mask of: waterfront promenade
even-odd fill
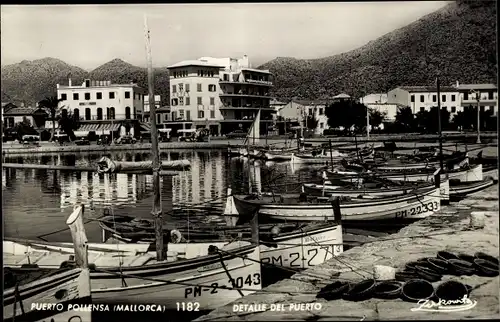
[[[499,217],[498,184],[485,190],[469,196],[461,202],[444,207],[439,213],[408,226],[388,238],[353,248],[323,264],[272,285],[260,292],[252,294],[197,319],[196,321],[271,321],[284,320],[307,321],[345,321],[418,319],[431,320],[478,319],[499,319],[499,277],[457,276],[445,275],[442,281],[457,280],[474,287],[469,298],[478,302],[472,309],[458,312],[434,312],[412,311],[418,305],[400,300],[385,300],[375,299],[359,302],[339,300],[327,301],[323,299],[316,299],[316,294],[321,288],[337,279],[344,280],[359,281],[364,278],[371,278],[374,265],[385,265],[402,269],[406,263],[424,257],[435,257],[438,251],[445,250],[456,253],[474,254],[479,251],[499,257]],[[233,304],[267,304],[268,309],[271,304],[289,305],[298,303],[321,303],[321,309],[300,311],[272,311],[268,310],[261,312],[233,312]],[[484,228],[480,229],[469,228],[471,212],[482,212],[486,219]],[[330,280],[316,278],[310,276],[331,276]]]
[[[131,150],[138,151],[144,151],[151,150],[151,143],[141,143],[121,145],[116,144],[112,145],[95,145],[97,144],[79,146],[71,144],[66,145],[62,145],[52,142],[43,142],[38,146],[28,146],[14,142],[5,142],[2,146],[2,155],[18,154],[72,152],[90,152],[127,151]],[[366,144],[381,143],[385,141],[394,141],[399,146],[413,147],[417,148],[421,146],[438,146],[437,139],[438,135],[430,135],[408,134],[401,135],[377,135],[371,136],[369,141],[366,137],[328,137],[308,138],[305,142],[315,145],[319,145],[332,140],[332,146],[345,146],[354,147],[355,140],[361,148]],[[222,137],[215,137],[210,139],[210,142],[160,142],[159,146],[161,150],[170,149],[223,149],[230,145],[243,145],[243,139],[229,139]],[[473,139],[474,135],[470,133],[466,135],[462,133],[444,134],[444,142],[443,147],[454,148],[457,141],[462,151],[464,145],[461,141]],[[285,143],[285,137],[271,137],[269,138],[261,137],[260,142],[256,145],[265,146],[266,144],[277,147],[283,147]],[[497,137],[497,133],[482,133],[482,140],[496,141]],[[469,144],[468,149],[472,149],[476,148],[475,144]]]

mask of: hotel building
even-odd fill
[[[273,121],[272,116],[273,110],[270,106],[271,97],[269,91],[272,86],[272,74],[267,70],[261,70],[250,68],[248,57],[244,57],[240,59],[203,57],[197,60],[183,61],[168,67],[170,74],[170,90],[172,121],[183,126],[181,128],[192,128],[209,127],[212,134],[226,134],[238,129],[247,130],[250,126],[257,112],[261,109],[261,133],[264,134]]]
[[[69,79],[69,85],[63,85],[57,84],[57,97],[63,100],[60,104],[61,108],[72,112],[75,117],[79,118],[81,126],[75,134],[83,136],[88,134],[89,131],[94,131],[98,134],[109,134],[113,132],[122,135],[129,134],[133,135],[138,130],[139,124],[143,119],[144,103],[144,97],[148,92],[133,82],[126,84],[112,84],[111,81],[96,81],[87,79],[80,85],[72,85],[71,79]]]
[[[437,87],[421,86],[401,86],[392,90],[387,93],[387,103],[392,104],[397,104],[400,106],[410,106],[414,115],[421,111],[429,111],[433,106],[437,106]],[[440,86],[441,103],[441,109],[447,109],[452,116],[459,111],[463,110],[461,106],[457,88],[450,86]]]

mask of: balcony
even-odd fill
[[[271,107],[269,106],[233,106],[225,105],[218,108],[221,110],[242,110],[240,111],[249,110],[247,111],[253,110],[257,110],[261,109],[265,111],[273,111],[275,110]]]
[[[219,84],[226,84],[231,85],[229,84],[242,85],[255,85],[268,87],[272,87],[274,86],[272,82],[268,81],[259,80],[247,79],[241,82],[242,81],[233,80],[235,81],[230,80],[226,80],[220,79],[219,82]]]
[[[227,92],[229,93],[220,93],[219,96],[222,97],[239,97],[244,98],[242,97],[259,98],[266,98],[271,99],[271,97],[269,93],[264,93],[246,92],[231,93]]]

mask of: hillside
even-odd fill
[[[16,103],[24,101],[28,104],[32,104],[42,99],[46,96],[56,94],[56,84],[67,84],[69,75],[71,75],[73,84],[81,84],[86,77],[95,80],[110,80],[114,83],[128,83],[132,80],[137,80],[139,85],[147,88],[147,69],[131,65],[119,59],[115,59],[98,67],[89,73],[81,68],[67,64],[60,60],[52,58],[45,58],[40,60],[28,61],[22,61],[21,63],[3,66],[1,70],[2,102],[9,101]],[[155,93],[162,95],[163,104],[168,104],[168,93],[169,87],[168,72],[166,68],[157,68],[155,71]]]
[[[425,85],[433,83],[439,69],[442,84],[451,84],[456,82],[467,83],[497,83],[496,35],[496,9],[494,1],[461,1],[447,5],[442,9],[430,14],[407,26],[385,35],[355,50],[338,55],[319,59],[306,60],[291,58],[277,58],[259,67],[263,69],[270,69],[275,75],[274,95],[283,98],[297,97],[302,98],[325,98],[344,92],[358,96],[365,93],[384,92],[398,85]]]
[[[293,97],[309,99],[328,98],[343,92],[353,95],[359,96],[365,93],[384,92],[398,85],[428,85],[434,82],[438,69],[441,76],[442,84],[454,84],[457,80],[463,83],[497,83],[496,32],[496,1],[458,1],[424,17],[414,23],[385,35],[353,51],[329,57],[307,60],[283,57],[277,58],[259,67],[263,69],[270,69],[275,75],[274,96],[283,99]],[[87,77],[97,80],[110,80],[115,83],[127,83],[135,78],[141,86],[147,87],[147,70],[127,63],[119,59],[115,59],[97,68],[89,73],[78,67],[69,65],[58,59],[45,58],[1,67],[2,102],[9,101],[17,102],[21,100],[33,103],[50,94],[55,93],[57,83],[67,84],[68,73],[72,75],[73,83],[80,83]],[[167,68],[155,68],[155,94],[162,94],[162,104],[169,104],[169,83]]]
[[[10,65],[2,66],[1,71],[1,79],[2,101],[11,101],[17,103],[24,101],[28,104],[32,104],[40,100],[49,95],[56,95],[56,83],[67,84],[69,74],[75,82],[82,82],[87,75],[86,71],[78,67],[70,65],[58,59],[50,58],[44,58],[32,61],[23,61],[19,63]]]

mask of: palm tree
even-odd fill
[[[59,110],[59,103],[64,100],[62,99],[58,99],[57,96],[49,96],[39,102],[39,107],[45,109],[50,116],[52,120],[52,131],[50,141],[54,141],[53,140],[55,133],[55,119],[57,114]]]

